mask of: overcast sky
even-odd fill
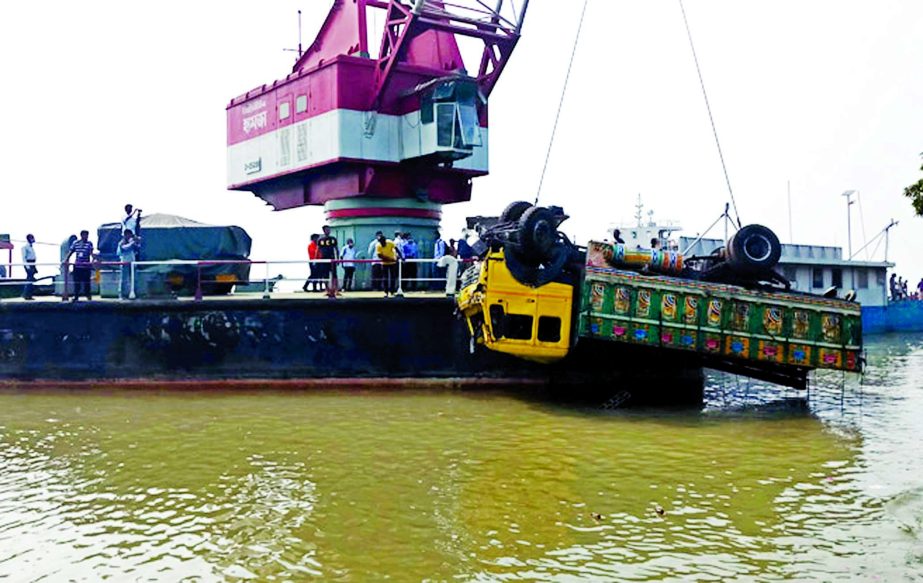
[[[58,242],[71,233],[117,219],[127,201],[148,212],[165,212],[215,224],[238,224],[252,234],[254,258],[301,259],[308,235],[324,221],[319,207],[276,212],[248,193],[226,191],[225,108],[230,98],[289,73],[295,56],[281,49],[297,45],[296,9],[304,10],[305,45],[309,44],[331,4],[329,0],[296,0],[197,2],[163,0],[156,2],[0,2],[0,107],[4,122],[0,134],[3,201],[0,230],[19,238],[32,231],[41,240]],[[923,135],[923,4],[920,0],[686,0],[686,6],[742,221],[769,225],[786,242],[790,240],[786,184],[791,183],[794,240],[805,243],[847,245],[845,190],[859,190],[862,204],[853,207],[853,249],[873,237],[893,218],[900,221],[891,238],[891,255],[900,273],[916,281],[923,273],[923,219],[914,218],[902,188],[918,179]],[[609,223],[631,220],[638,193],[657,218],[680,221],[688,235],[703,230],[719,215],[728,196],[677,0],[591,0],[541,200],[563,206],[573,218],[564,227],[581,240],[602,236]],[[510,200],[534,199],[582,2],[532,0],[522,39],[491,100],[491,175],[475,182],[473,202],[446,208],[444,224],[450,234],[457,232],[467,214],[497,214]],[[56,261],[57,250],[39,250],[39,261]]]

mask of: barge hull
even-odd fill
[[[0,304],[0,386],[18,387],[304,388],[347,387],[399,388],[429,386],[452,388],[514,386],[528,391],[542,387],[569,395],[607,398],[618,392],[631,391],[633,403],[701,403],[703,377],[700,363],[679,359],[665,367],[663,358],[627,350],[615,354],[605,343],[583,342],[563,361],[546,366],[482,349],[471,352],[466,326],[454,316],[454,300],[443,297],[410,297],[404,298],[292,299],[246,299],[191,301],[80,302],[73,304],[50,302]]]

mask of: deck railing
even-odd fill
[[[198,301],[203,299],[209,286],[238,286],[262,284],[262,298],[269,299],[273,287],[279,282],[302,282],[324,286],[329,297],[336,298],[338,292],[359,290],[343,290],[341,285],[345,278],[343,267],[354,267],[361,278],[353,277],[371,283],[374,291],[384,291],[388,278],[382,275],[374,276],[375,266],[387,265],[379,259],[315,259],[307,263],[313,273],[305,277],[269,276],[275,268],[288,269],[307,266],[305,260],[176,260],[123,262],[119,261],[94,261],[88,264],[79,264],[91,268],[97,282],[101,282],[104,273],[115,273],[118,277],[114,283],[119,291],[118,298],[136,299],[139,295],[137,291],[140,274],[150,275],[155,267],[177,267],[194,273],[194,299]],[[440,259],[404,259],[396,262],[397,276],[392,291],[395,296],[402,297],[409,291],[434,291],[443,289],[447,295],[454,295],[460,269],[474,260],[460,260],[450,255]],[[53,276],[41,276],[30,282],[24,279],[0,278],[0,286],[24,286],[58,278],[63,285],[60,294],[63,300],[69,299],[72,292],[74,262],[46,263],[27,264],[38,268],[40,274],[52,270],[61,270]],[[253,269],[262,266],[264,278],[254,280],[252,275],[243,280],[231,274],[223,278],[208,279],[205,269],[215,267],[241,265]],[[407,276],[408,266],[432,266],[434,276],[427,277]],[[321,265],[331,265],[330,275],[321,280],[314,277]],[[26,264],[14,263],[9,266],[25,270]],[[162,276],[165,282],[172,274],[164,272]],[[366,268],[373,273],[360,273],[361,268]]]

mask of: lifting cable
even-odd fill
[[[737,221],[738,228],[742,227],[738,210],[729,178],[724,158],[707,94],[703,78],[694,45],[688,21],[682,0],[678,0],[681,9],[686,30],[693,56],[703,95],[708,113],[721,163],[724,174]]]
[[[551,137],[549,142],[534,204],[537,206],[539,201],[545,176],[549,161],[564,101],[579,40],[589,0],[584,0],[583,7],[574,42],[566,75],[559,102]]]

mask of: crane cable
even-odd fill
[[[554,141],[569,81],[574,60],[589,1],[590,0],[584,0],[582,11],[575,38],[565,79],[561,94],[553,128],[546,155],[534,203],[537,207],[538,204]]]
[[[713,132],[722,167],[737,221],[738,228],[742,227],[740,219],[739,213],[729,177],[712,112],[706,90],[702,74],[693,41],[692,36],[683,2],[683,0],[678,0],[681,9],[686,30],[700,83]]]

